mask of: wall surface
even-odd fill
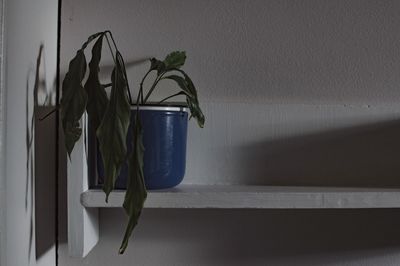
[[[38,107],[34,100],[35,88],[47,87],[42,84],[48,84],[48,90],[52,88],[56,77],[57,47],[57,18],[58,2],[51,0],[40,0],[36,1],[22,0],[5,0],[5,52],[6,68],[5,80],[7,112],[6,117],[6,197],[7,207],[6,211],[7,239],[5,248],[7,257],[4,266],[55,265],[55,246],[49,247],[46,253],[36,256],[35,209],[34,184],[35,180],[34,153],[34,126],[32,126],[33,110]],[[42,66],[37,70],[37,58],[40,56],[40,45],[44,45],[40,61]],[[54,146],[54,142],[46,144]],[[35,147],[40,150],[40,146]]]
[[[64,0],[62,8],[61,67],[64,74],[69,61],[89,34],[106,29],[111,30],[127,62],[131,89],[135,94],[140,79],[148,66],[144,59],[155,56],[161,58],[172,50],[186,50],[188,54],[186,69],[198,87],[200,101],[207,118],[205,129],[201,130],[192,122],[189,130],[186,183],[207,184],[225,183],[233,184],[328,185],[353,186],[398,186],[400,169],[398,162],[400,123],[400,74],[400,16],[400,3],[396,1],[327,0],[297,1],[293,0],[249,1],[150,0],[94,1]],[[83,260],[69,258],[67,252],[65,194],[62,194],[60,265],[126,265],[133,262],[137,265],[397,265],[400,261],[399,228],[400,212],[396,210],[292,211],[231,210],[145,210],[126,255],[115,255],[122,235],[124,215],[121,210],[101,210],[101,237],[98,246]],[[161,97],[176,89],[166,81],[155,96]],[[104,56],[102,74],[110,70],[111,56]],[[65,186],[65,174],[60,185]]]
[[[5,109],[5,100],[4,75],[4,58],[3,49],[4,39],[3,35],[4,15],[4,1],[0,1],[0,265],[5,265],[5,245],[6,241],[5,236],[6,236],[5,219],[6,198],[5,193]]]

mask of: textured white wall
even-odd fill
[[[35,248],[35,236],[34,227],[33,204],[31,200],[31,177],[27,169],[27,155],[28,151],[26,139],[27,131],[27,123],[31,120],[33,109],[33,88],[35,77],[35,69],[40,45],[44,44],[44,51],[41,69],[46,83],[52,85],[56,77],[57,25],[57,15],[58,5],[57,1],[47,0],[30,1],[26,0],[5,0],[5,70],[6,106],[7,104],[6,119],[6,197],[7,207],[6,211],[7,239],[5,248],[7,256],[5,266],[46,265],[54,265],[54,247],[49,249],[49,253],[36,261]],[[26,107],[29,102],[28,114],[26,112]]]
[[[109,29],[113,32],[121,51],[130,65],[128,73],[132,89],[136,90],[140,77],[148,66],[140,61],[150,56],[163,57],[167,52],[177,49],[187,50],[188,56],[186,69],[196,83],[207,120],[205,129],[200,130],[191,122],[189,134],[186,183],[295,184],[365,186],[399,185],[400,168],[397,160],[400,148],[399,136],[400,32],[400,3],[396,1],[325,0],[301,1],[242,1],[122,0],[118,2],[65,0],[63,4],[61,55],[63,69],[86,37],[93,32]],[[253,265],[398,265],[400,260],[397,223],[400,217],[397,210],[363,211],[230,211],[146,210],[126,256],[114,255],[124,227],[119,222],[124,219],[121,210],[101,210],[101,243],[83,260],[70,260],[62,243],[60,253],[61,265],[111,265],[123,265],[134,262],[138,265]],[[166,82],[159,91],[160,97],[174,89]],[[112,61],[109,56],[103,61],[107,65]],[[60,219],[65,222],[65,212]]]
[[[395,102],[400,93],[397,87],[399,83],[398,44],[400,37],[398,30],[400,19],[397,15],[399,7],[398,1],[363,1],[359,0],[313,1],[292,0],[282,1],[247,0],[223,1],[208,0],[204,1],[120,1],[112,4],[106,1],[87,1],[67,0],[63,5],[64,56],[69,59],[87,35],[98,30],[109,29],[113,31],[122,52],[128,61],[135,61],[151,56],[163,56],[174,48],[188,51],[187,69],[201,90],[202,101],[224,102],[321,103],[336,103],[351,102],[358,103]],[[143,68],[136,68],[131,71],[131,86],[138,86],[138,79],[143,72]]]

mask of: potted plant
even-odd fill
[[[104,178],[102,187],[106,195],[106,202],[110,193],[114,188],[118,175],[122,181],[126,178],[126,191],[123,206],[129,218],[125,234],[119,251],[121,255],[125,250],[133,230],[137,223],[147,195],[146,188],[160,188],[173,186],[179,183],[183,177],[184,169],[184,160],[182,169],[182,159],[185,154],[186,144],[187,108],[190,112],[190,116],[196,119],[199,126],[203,127],[205,119],[199,105],[196,89],[191,79],[181,68],[184,64],[186,59],[186,52],[172,52],[163,61],[152,58],[150,62],[150,67],[140,83],[135,102],[132,101],[124,60],[110,31],[104,31],[91,35],[78,51],[69,64],[69,68],[62,85],[61,116],[67,152],[70,156],[76,142],[80,138],[82,131],[81,118],[86,111],[90,126],[96,133],[99,150],[99,171]],[[103,43],[106,42],[113,57],[114,66],[111,76],[111,83],[107,85],[101,84],[99,78],[99,72]],[[148,99],[161,81],[167,79],[177,82],[179,91],[155,104],[149,105]],[[179,95],[184,95],[186,99],[186,105],[170,106],[165,104],[165,100]],[[92,49],[92,56],[88,65],[89,69],[89,74],[84,84],[87,64],[84,52],[90,42],[95,42]],[[156,161],[161,161],[161,168],[168,164],[176,168],[174,175],[164,169],[158,172],[152,173],[152,168],[160,168]],[[156,72],[156,77],[146,94],[143,85],[151,72]],[[156,178],[163,172],[166,173],[161,181]],[[126,173],[120,176],[121,170],[126,164]],[[108,97],[107,87],[111,87]]]

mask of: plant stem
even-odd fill
[[[146,96],[143,103],[146,103],[151,94],[154,90],[159,81],[163,78],[162,77],[165,73],[160,74],[162,75],[157,76],[157,77],[154,82],[150,89],[146,95]]]
[[[143,91],[141,90],[139,90],[136,102],[136,109],[138,113],[139,111],[139,102],[140,98],[144,97],[143,96]]]
[[[181,91],[179,92],[167,97],[157,103],[159,104],[169,99],[186,93],[183,92]]]
[[[105,37],[109,47],[110,51],[111,54],[115,65],[116,65],[116,61],[113,50],[112,49],[110,42],[107,35],[105,33]]]
[[[126,71],[125,64],[122,56],[119,51],[112,34],[110,31],[105,31],[105,36],[112,56],[114,61],[114,64],[117,65],[117,62],[115,61],[119,60],[123,69],[123,73],[127,88],[128,95],[130,104],[132,105],[133,103],[129,85],[127,76]],[[114,55],[110,42],[108,38],[107,33],[109,34],[111,38],[115,49],[116,57],[114,57]]]
[[[106,30],[108,31],[105,31],[106,34],[107,32],[110,36],[114,45],[115,49],[118,50],[116,43],[111,32],[112,31]]]
[[[132,105],[133,103],[131,94],[129,85],[127,76],[126,71],[125,63],[123,58],[119,51],[117,49],[117,60],[119,59],[121,64],[123,68],[123,69],[122,73],[123,71],[124,78],[126,82],[127,90],[130,104]]]
[[[141,97],[141,102],[143,105],[143,86],[144,82],[147,77],[151,72],[153,70],[149,70],[145,75],[141,81],[140,84],[140,93],[139,93]]]

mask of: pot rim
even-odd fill
[[[175,103],[170,102],[172,103],[159,104],[155,103],[150,103],[142,105],[139,105],[139,111],[145,110],[154,111],[173,111],[184,112],[188,112],[189,110],[186,103]],[[133,105],[131,106],[131,110],[136,110],[137,106]]]

